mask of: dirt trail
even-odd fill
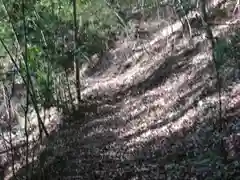
[[[212,130],[206,123],[217,118],[216,110],[217,100],[216,81],[213,75],[213,68],[211,62],[211,53],[205,39],[199,36],[193,38],[192,44],[186,39],[178,37],[181,29],[178,21],[173,28],[175,33],[161,30],[155,34],[156,38],[134,49],[133,41],[123,43],[117,49],[110,51],[93,72],[82,80],[82,95],[85,100],[92,98],[99,99],[107,98],[112,100],[98,107],[96,112],[85,116],[86,123],[82,124],[82,118],[76,117],[69,121],[56,133],[45,151],[41,156],[47,170],[45,174],[48,179],[105,179],[166,179],[171,176],[174,180],[174,175],[169,168],[171,164],[183,162],[186,157],[186,151],[202,145],[204,140],[199,137],[209,136]],[[240,86],[234,83],[229,90],[224,92],[222,97],[224,113],[231,108],[238,107],[240,100]],[[181,170],[189,175],[180,174],[175,179],[203,178],[203,173],[210,173],[215,167],[207,172],[196,165],[189,169]],[[214,29],[214,34],[224,34],[230,28],[219,26]],[[233,116],[240,116],[239,112]]]
[[[132,49],[125,54],[129,58],[123,59],[126,46],[112,52],[112,63],[103,71],[99,70],[83,80],[84,88],[82,94],[85,99],[105,97],[111,98],[114,100],[98,107],[98,113],[86,116],[86,123],[82,125],[81,118],[75,117],[72,124],[65,127],[53,136],[55,140],[47,147],[46,154],[57,154],[50,166],[47,166],[47,176],[51,179],[99,179],[166,179],[174,176],[168,168],[171,163],[182,162],[185,157],[186,149],[197,147],[203,143],[200,137],[207,135],[213,130],[205,123],[217,117],[216,110],[217,95],[211,62],[211,54],[205,46],[206,42],[199,37],[194,38],[194,45],[190,46],[187,40],[183,39],[168,38],[168,44],[156,41],[149,49],[133,53]],[[239,86],[235,86],[229,91],[224,93],[222,98],[224,110],[238,105],[240,90]],[[192,170],[184,170],[189,176],[182,175],[174,178],[203,177],[204,170],[198,169],[196,165]],[[170,49],[171,43],[175,43],[175,49]],[[156,45],[160,48],[152,48]]]

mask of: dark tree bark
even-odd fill
[[[80,71],[79,73],[80,68],[79,61],[76,57],[76,55],[74,52],[73,59],[75,63],[75,67],[76,75],[75,73],[76,83],[77,98],[78,102],[78,109],[79,107],[81,102],[80,85]],[[78,30],[77,23],[76,4],[76,0],[73,0],[73,12],[74,28],[74,49],[76,52],[77,46],[76,48],[77,42],[77,32]]]
[[[218,126],[220,132],[224,127],[225,124],[224,124],[222,116],[222,108],[221,91],[221,80],[220,73],[218,69],[217,60],[215,56],[215,51],[214,53],[215,46],[217,39],[218,38],[214,38],[212,31],[209,24],[208,23],[208,16],[206,8],[207,8],[206,4],[206,0],[201,0],[200,3],[200,8],[202,16],[203,26],[205,30],[207,37],[211,44],[212,54],[212,58],[214,65],[216,73],[217,84],[218,96],[219,100],[219,104],[218,115],[219,115],[218,120],[220,122],[215,122],[215,125],[219,125]]]

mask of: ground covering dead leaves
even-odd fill
[[[211,52],[208,46],[207,40],[199,36],[194,37],[192,44],[186,39],[170,34],[165,37],[163,32],[161,37],[156,42],[156,37],[145,41],[137,53],[134,48],[134,42],[129,40],[119,43],[119,47],[109,52],[95,68],[88,70],[82,78],[82,96],[85,101],[94,101],[95,105],[92,105],[84,117],[77,114],[67,118],[62,125],[58,132],[53,133],[48,141],[46,148],[41,154],[39,162],[42,170],[35,175],[32,179],[130,179],[239,179],[239,144],[240,140],[239,130],[240,84],[231,80],[224,82],[224,91],[222,97],[224,118],[226,122],[226,127],[222,132],[218,132],[213,122],[218,122],[218,99],[211,57]],[[222,35],[228,31],[228,27],[217,26],[213,33]],[[181,33],[176,30],[176,34]]]

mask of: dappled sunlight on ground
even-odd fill
[[[142,46],[138,46],[139,52],[126,51],[127,42],[117,49],[112,51],[115,63],[110,63],[108,67],[104,67],[104,71],[98,71],[82,78],[82,96],[85,101],[89,99],[103,101],[102,105],[97,105],[96,109],[92,110],[92,116],[86,113],[84,118],[78,115],[64,121],[58,132],[53,133],[42,155],[44,164],[50,179],[57,179],[61,177],[71,178],[78,174],[78,179],[131,179],[135,178],[156,179],[167,179],[162,171],[172,174],[171,163],[184,163],[178,168],[186,168],[190,178],[202,177],[206,170],[191,167],[191,163],[185,164],[187,150],[191,151],[195,147],[200,147],[199,154],[192,157],[208,156],[205,145],[203,141],[211,141],[218,139],[212,134],[213,122],[218,121],[218,94],[216,88],[216,81],[210,51],[206,45],[204,40],[195,38],[192,46],[184,37],[178,41],[170,36],[172,32],[163,30],[159,36]],[[231,89],[222,93],[222,109],[223,117],[229,116],[229,110],[234,109],[234,113],[240,106],[240,85],[233,84]],[[48,154],[58,158],[47,159]],[[175,31],[179,29],[180,23],[178,21]],[[186,178],[184,174],[178,177]],[[171,49],[173,42],[175,47]],[[185,172],[185,169],[180,171]]]
[[[25,163],[24,156],[21,156],[21,153],[26,153],[26,138],[24,133],[24,129],[23,132],[18,131],[15,133],[11,132],[11,139],[10,138],[9,132],[6,132],[0,135],[0,142],[3,146],[0,147],[0,156],[1,162],[5,167],[6,179],[10,178],[12,175],[11,167],[11,163],[9,162],[11,158],[10,154],[12,154],[11,149],[12,147],[14,150],[14,154],[15,160],[14,158],[15,166],[15,171],[17,171],[23,167]],[[42,147],[39,144],[38,140],[39,132],[37,129],[37,117],[36,113],[33,109],[27,118],[31,119],[31,124],[28,125],[29,129],[28,137],[28,141],[29,151],[34,151],[34,153],[38,154],[42,151]],[[44,111],[43,109],[39,112],[42,119],[48,132],[51,133],[58,130],[59,127],[62,122],[61,121],[61,115],[59,111],[58,112],[56,108],[51,108],[49,109]],[[32,157],[29,157],[29,164],[33,161]],[[12,144],[11,146],[10,142],[10,140]]]

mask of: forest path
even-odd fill
[[[137,75],[144,77],[130,88],[123,89],[122,94],[118,95],[119,97],[109,102],[105,101],[83,117],[76,115],[71,119],[67,120],[57,133],[53,135],[53,141],[50,141],[45,152],[48,156],[42,159],[43,162],[48,162],[49,154],[54,157],[52,162],[45,169],[46,178],[55,179],[164,179],[172,175],[168,168],[174,163],[185,161],[187,149],[200,145],[199,138],[207,137],[212,130],[206,123],[211,119],[216,118],[217,94],[210,64],[210,54],[200,51],[197,46],[192,48],[185,48],[174,55],[164,58],[155,58],[155,64],[149,65],[149,70],[148,74],[142,72]],[[239,99],[240,89],[238,85],[223,94],[223,100],[224,110],[236,105]],[[202,177],[203,172],[197,169],[192,172],[187,169],[183,170],[188,176],[182,175],[182,178],[197,177]],[[112,84],[108,84],[104,85],[103,79],[99,86],[105,87],[114,88]],[[100,93],[94,98],[102,100],[98,97],[104,96]],[[116,96],[117,92],[113,90],[112,96]],[[106,96],[111,95],[105,91]],[[122,80],[119,76],[118,82]],[[238,97],[233,100],[233,96]],[[212,113],[208,111],[212,108]]]
[[[102,68],[92,72],[82,79],[82,95],[84,100],[93,99],[100,102],[83,117],[76,115],[70,119],[66,120],[58,132],[52,134],[46,149],[41,155],[44,168],[45,179],[105,179],[165,179],[169,177],[177,179],[188,179],[192,178],[203,179],[205,175],[218,169],[215,165],[210,169],[202,168],[197,164],[189,166],[194,160],[186,158],[188,152],[193,153],[197,147],[199,152],[207,156],[205,150],[214,139],[211,124],[217,117],[217,102],[216,81],[214,77],[210,51],[206,40],[201,35],[194,37],[191,43],[180,35],[181,31],[180,23],[176,23],[174,32],[167,33],[170,27],[156,33],[155,39],[151,40],[136,48],[124,46],[109,53],[109,57],[102,60],[100,64]],[[232,81],[225,81],[228,88],[222,95],[224,114],[231,108],[240,106],[240,87],[236,84],[229,85]],[[229,28],[215,27],[214,34],[224,34]],[[171,169],[175,164],[179,165],[178,171]],[[33,179],[44,179],[38,176]],[[204,160],[203,156],[198,156],[202,159],[196,161]],[[215,152],[221,157],[220,152]],[[219,150],[222,147],[215,147]],[[175,177],[175,172],[179,172]]]

